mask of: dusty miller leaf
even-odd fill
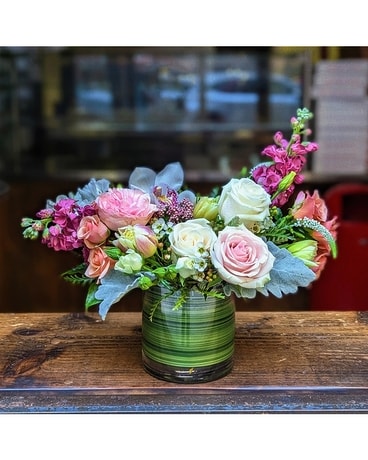
[[[106,276],[102,278],[101,283],[95,293],[95,298],[101,301],[99,308],[99,314],[104,321],[111,306],[119,300],[130,291],[138,286],[140,276],[128,275],[112,269]]]
[[[306,287],[315,280],[316,276],[314,272],[306,266],[302,260],[296,257],[292,256],[288,249],[280,248],[270,241],[267,244],[271,253],[275,256],[275,260],[274,265],[270,273],[271,279],[263,288],[258,291],[267,296],[268,292],[279,298],[286,294],[296,293],[299,287]]]
[[[83,188],[79,188],[77,192],[74,197],[80,206],[84,206],[91,203],[102,193],[108,191],[110,184],[109,180],[103,179],[97,180],[93,178]]]

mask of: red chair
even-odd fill
[[[311,284],[310,301],[310,310],[368,310],[368,184],[352,183],[334,185],[325,193],[324,198],[329,210],[329,217],[338,216],[339,224],[337,238],[338,254],[336,259],[329,258],[318,280]]]

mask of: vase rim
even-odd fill
[[[197,287],[187,288],[182,289],[184,290],[172,290],[166,287],[159,285],[155,285],[148,289],[148,291],[160,291],[166,294],[171,293],[171,295],[180,295],[181,291],[185,291],[190,295],[201,295],[204,297],[208,297],[210,298],[214,296],[212,294],[200,291]],[[221,289],[217,289],[219,290],[215,290],[211,291],[212,293],[221,294],[226,298],[231,296],[226,295]]]

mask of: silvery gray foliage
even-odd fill
[[[121,300],[122,297],[130,291],[138,287],[139,279],[136,275],[128,275],[116,270],[112,270],[101,279],[101,283],[98,288],[95,294],[95,298],[101,301],[99,308],[99,314],[104,321],[111,306]]]
[[[92,203],[96,199],[98,195],[107,191],[110,187],[110,183],[108,180],[104,179],[97,180],[93,178],[83,188],[79,188],[75,194],[71,192],[67,194],[61,194],[57,196],[55,200],[47,199],[46,204],[46,208],[53,209],[56,203],[63,199],[74,199],[79,206],[85,206]]]
[[[279,298],[280,298],[285,294],[291,294],[296,293],[299,287],[307,287],[315,280],[316,276],[314,272],[304,264],[304,262],[300,259],[291,255],[287,249],[279,247],[268,240],[267,244],[271,253],[275,256],[276,259],[273,267],[270,273],[271,278],[270,282],[265,285],[264,289]],[[261,289],[260,293],[267,295]]]
[[[77,201],[78,205],[83,206],[87,205],[91,203],[101,194],[109,190],[110,186],[110,182],[106,179],[97,180],[93,178],[83,188],[79,188],[73,198]]]

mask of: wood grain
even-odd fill
[[[168,383],[155,379],[144,372],[141,361],[141,319],[139,313],[116,313],[109,314],[105,322],[101,321],[97,314],[0,314],[0,321],[0,411],[129,411],[249,411],[327,411],[368,411],[368,315],[364,312],[237,312],[234,368],[231,374],[219,380],[205,384],[188,385]]]

